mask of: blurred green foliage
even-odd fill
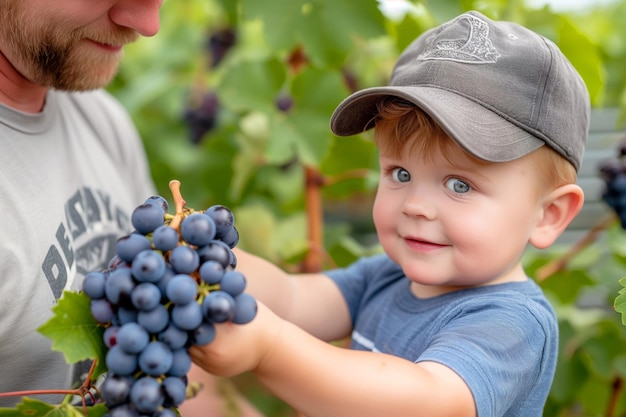
[[[472,8],[494,18],[517,21],[556,42],[581,74],[588,86],[594,107],[626,107],[626,0],[580,12],[557,13],[549,8],[531,9],[522,0],[464,0],[412,1],[404,14],[393,18],[382,13],[375,0],[180,0],[163,2],[162,29],[158,35],[129,46],[119,75],[109,89],[130,111],[145,142],[154,178],[161,194],[169,197],[168,180],[178,178],[189,207],[200,209],[219,202],[234,209],[241,236],[240,246],[288,268],[298,263],[308,250],[304,168],[313,167],[328,180],[322,191],[324,206],[324,245],[331,261],[328,266],[345,265],[358,257],[378,250],[368,211],[377,180],[376,152],[368,134],[338,139],[329,132],[329,118],[336,105],[353,90],[386,83],[396,57],[407,44],[425,30]],[[566,269],[541,284],[557,309],[561,326],[561,358],[545,415],[617,416],[626,414],[626,396],[621,395],[622,378],[626,375],[626,332],[613,306],[626,261],[626,239],[618,226],[610,230],[607,244],[590,246]],[[243,378],[238,385],[268,415],[278,416],[285,408]],[[202,135],[190,128],[189,115],[203,116],[198,107],[207,96],[217,100],[216,112],[203,115],[208,129]],[[558,254],[547,251],[526,260],[531,274]],[[230,42],[234,43],[222,56],[217,56],[220,46]],[[581,299],[595,301],[590,305],[581,305]]]

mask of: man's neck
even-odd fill
[[[23,77],[0,51],[0,103],[20,111],[27,113],[37,113],[42,111],[45,101],[48,88],[35,84]]]

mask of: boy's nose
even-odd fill
[[[143,36],[149,37],[154,35],[158,32],[160,25],[159,11],[162,4],[162,0],[125,0],[117,2],[111,9],[109,13],[110,18],[115,24],[133,29]]]
[[[402,213],[411,217],[422,217],[428,220],[433,220],[436,216],[436,211],[431,197],[422,189],[418,190],[414,190],[406,196],[402,206]]]

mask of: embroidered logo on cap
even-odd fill
[[[465,14],[458,17],[449,23],[442,26],[432,34],[429,37],[426,41],[430,44],[423,53],[419,55],[417,59],[424,60],[450,60],[458,62],[483,64],[486,63],[495,63],[501,55],[495,48],[489,38],[489,28],[488,24],[479,18],[469,14]]]

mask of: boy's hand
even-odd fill
[[[216,337],[212,342],[204,346],[194,346],[189,349],[189,353],[194,363],[211,374],[228,377],[257,369],[262,360],[272,352],[273,348],[279,341],[280,330],[284,321],[258,301],[258,311],[256,317],[249,323],[243,325],[230,323],[216,324]]]

